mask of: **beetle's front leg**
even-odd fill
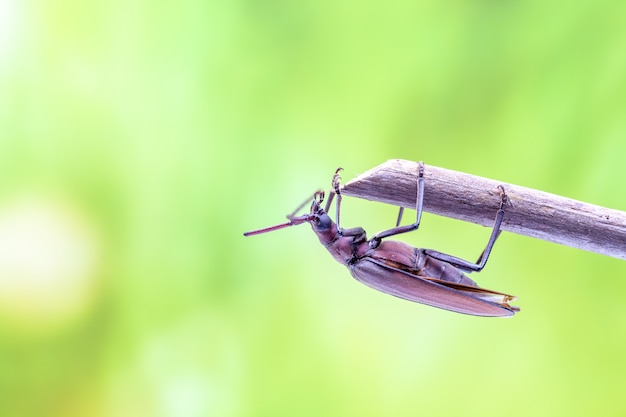
[[[490,238],[485,248],[475,263],[464,260],[463,259],[446,254],[433,250],[428,249],[424,250],[426,254],[435,258],[451,264],[456,267],[469,272],[473,271],[478,272],[484,268],[494,244],[501,232],[500,228],[503,220],[506,205],[508,204],[508,197],[502,185],[498,186],[501,196],[500,206],[497,212]]]
[[[330,208],[330,204],[336,195],[336,223],[339,234],[343,236],[360,236],[365,234],[364,230],[360,227],[345,229],[341,227],[340,222],[340,214],[342,198],[342,195],[340,191],[341,184],[340,183],[341,178],[339,173],[344,169],[340,167],[335,171],[332,181],[332,186],[333,190],[331,191],[329,199],[325,209],[326,213]]]

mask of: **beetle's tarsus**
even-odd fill
[[[419,161],[418,164],[418,177],[422,178],[424,175],[424,163],[421,161]]]
[[[498,185],[499,192],[501,197],[500,208],[500,210],[504,210],[506,206],[512,206],[512,205],[505,190],[503,185]]]
[[[332,186],[334,190],[337,195],[340,195],[341,179],[340,174],[339,174],[343,169],[342,167],[338,167],[333,176],[332,182]]]

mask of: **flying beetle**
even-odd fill
[[[403,211],[401,207],[395,227],[379,232],[368,240],[365,230],[360,227],[343,229],[340,225],[340,214],[342,198],[340,187],[340,168],[336,170],[332,180],[332,189],[326,205],[323,209],[324,191],[314,193],[309,213],[296,215],[306,202],[288,216],[288,222],[257,230],[244,233],[244,236],[251,236],[305,223],[310,223],[320,242],[338,262],[346,265],[355,279],[379,291],[404,299],[468,315],[498,317],[509,317],[520,311],[518,307],[508,305],[510,301],[516,300],[515,296],[479,287],[466,273],[481,271],[485,266],[493,246],[501,231],[500,227],[503,219],[508,199],[503,187],[499,186],[500,204],[496,214],[494,225],[487,245],[475,263],[430,249],[415,248],[404,242],[384,239],[418,229],[422,215],[424,194],[424,166],[421,161],[418,166],[417,185],[416,222],[408,225],[400,226]],[[335,222],[327,214],[335,196],[337,200]]]

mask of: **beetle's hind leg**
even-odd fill
[[[505,212],[505,207],[509,204],[507,195],[502,185],[499,185],[501,199],[499,208],[497,211],[492,231],[488,243],[476,262],[474,263],[446,254],[436,251],[428,249],[425,250],[426,254],[443,261],[449,263],[458,268],[470,272],[479,272],[484,268],[493,247],[501,232],[500,228]]]

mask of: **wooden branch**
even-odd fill
[[[424,164],[424,210],[436,214],[492,227],[500,200],[497,186],[502,185],[506,191],[510,203],[507,208],[502,226],[503,230],[626,260],[626,213],[519,186]],[[400,160],[389,160],[346,183],[342,188],[342,194],[414,209],[416,204],[418,163],[412,161]]]

